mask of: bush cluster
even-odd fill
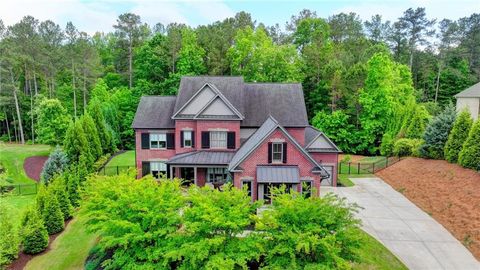
[[[413,139],[401,138],[403,139],[398,139],[395,143],[393,149],[393,154],[400,157],[407,156],[419,156],[420,154],[420,147],[423,143],[423,141],[419,139]]]

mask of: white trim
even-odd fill
[[[200,117],[199,117],[206,109],[214,103],[217,99],[218,98],[224,102],[225,104],[239,119],[231,119],[234,120],[242,120],[244,119],[242,115],[237,111],[232,108],[234,106],[230,104],[230,106],[218,93],[213,99],[208,102],[207,103],[193,118],[194,119],[204,119]],[[220,115],[219,117],[221,117]]]
[[[174,119],[179,113],[180,112],[197,96],[201,91],[202,90],[209,84],[207,83],[205,83],[193,96],[186,102],[185,103],[178,111],[173,114],[171,118]],[[215,99],[216,96],[214,95],[212,99]],[[211,86],[210,88],[212,88]]]
[[[307,149],[321,136],[323,136],[332,147],[335,151],[334,152],[342,152],[325,134],[321,131],[313,127],[310,128],[312,128],[319,132],[320,133],[316,135],[305,147],[305,149]],[[333,151],[319,151],[322,152],[331,152]]]

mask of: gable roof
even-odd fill
[[[138,129],[157,128],[174,128],[175,124],[174,120],[169,117],[172,115],[174,106],[176,101],[176,96],[143,96],[140,100],[132,125],[132,128]]]
[[[280,129],[281,131],[302,154],[315,166],[313,171],[315,172],[319,171],[324,176],[328,176],[329,174],[318,162],[314,160],[296,140],[279,124],[277,120],[271,116],[269,116],[259,129],[252,134],[248,140],[240,147],[233,157],[230,163],[228,168],[230,171],[234,171],[250,154],[262,144],[265,139],[277,129]]]
[[[461,97],[476,97],[480,98],[480,82],[476,84],[475,84],[463,91],[455,95],[456,98]]]
[[[313,127],[310,126],[305,129],[305,149],[309,152],[329,152],[340,153],[342,152],[324,133]]]
[[[245,83],[245,118],[241,125],[245,127],[257,127],[262,125],[269,116],[273,116],[283,127],[304,127],[309,125],[307,115],[302,87],[300,83]]]

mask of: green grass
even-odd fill
[[[82,215],[75,217],[68,225],[64,232],[51,244],[50,250],[46,253],[35,257],[28,263],[24,269],[27,270],[47,269],[52,270],[83,269],[83,266],[88,256],[90,249],[95,245],[97,237],[96,235],[86,232],[85,219]]]
[[[383,156],[372,156],[370,157],[366,157],[362,158],[359,162],[364,163],[376,163],[374,162],[384,161],[385,159],[385,157]]]
[[[108,164],[106,165],[110,167],[113,166],[129,166],[134,167],[135,165],[135,151],[133,150],[129,150],[112,158]]]
[[[337,182],[344,187],[350,187],[356,185],[349,179],[352,178],[368,178],[374,176],[373,174],[338,174],[338,177]]]
[[[8,172],[9,176],[13,179],[14,183],[33,183],[34,181],[26,176],[23,167],[24,160],[29,157],[34,156],[48,156],[48,155],[52,147],[45,145],[30,145],[10,144],[6,144],[2,143],[0,146],[0,163]]]
[[[357,249],[355,253],[356,253],[360,261],[353,264],[352,268],[358,270],[369,270],[373,269],[380,270],[399,270],[408,269],[402,262],[385,247],[379,242],[371,236],[366,233],[362,231],[363,245]]]

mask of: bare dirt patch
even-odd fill
[[[439,222],[470,250],[475,257],[480,260],[480,173],[473,170],[465,169],[455,164],[451,164],[442,160],[430,160],[418,158],[407,158],[375,174],[381,178],[404,195]]]
[[[25,159],[23,166],[25,172],[28,177],[37,181],[39,181],[41,172],[45,163],[48,158],[48,156],[33,156]]]

